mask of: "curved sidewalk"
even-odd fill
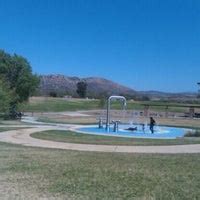
[[[0,134],[0,141],[10,143],[33,147],[39,147],[48,148],[59,149],[74,150],[83,151],[104,152],[111,152],[132,153],[157,153],[166,154],[187,153],[200,153],[200,144],[186,145],[161,146],[125,146],[103,145],[99,145],[83,144],[67,143],[50,141],[33,138],[29,135],[36,132],[51,130],[57,130],[60,128],[53,126],[45,126],[43,127],[38,127],[25,129],[21,129],[2,132]]]

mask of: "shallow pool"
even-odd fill
[[[186,132],[190,130],[189,129],[173,127],[161,126],[155,126],[154,129],[154,133],[152,134],[147,125],[145,128],[145,130],[143,130],[141,125],[121,125],[120,124],[119,129],[117,132],[113,132],[113,128],[111,125],[110,130],[111,131],[108,131],[104,128],[99,129],[96,124],[91,126],[85,126],[78,129],[76,130],[81,133],[97,135],[112,136],[121,137],[138,138],[142,138],[161,139],[174,139],[179,137],[183,137]],[[136,128],[138,129],[134,131],[126,130],[130,127]]]

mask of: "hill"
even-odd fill
[[[137,91],[107,79],[98,77],[90,77],[86,78],[72,77],[61,75],[40,75],[40,84],[38,94],[42,96],[63,96],[67,95],[70,96],[77,97],[76,88],[77,90],[77,83],[80,81],[86,81],[87,85],[87,97],[93,98],[97,98],[102,96],[117,95],[123,95],[127,97],[132,98],[139,100],[157,100],[174,101],[178,102],[195,101],[200,101],[197,98],[197,93],[188,92],[182,93],[172,93],[156,91]]]
[[[113,94],[118,95],[123,95],[132,97],[139,96],[139,94],[134,90],[109,80],[103,78],[97,77],[91,77],[82,79],[78,77],[70,77],[62,75],[43,75],[41,76],[40,77],[40,84],[39,91],[38,91],[40,95],[50,95],[55,94],[58,96],[68,95],[73,96],[77,96],[76,90],[78,86],[76,86],[78,82],[83,80],[86,81],[87,85],[87,96],[90,97],[98,97],[104,95],[109,95]]]

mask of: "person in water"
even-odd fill
[[[152,118],[154,117],[150,117],[150,130],[153,135],[154,131],[154,127],[156,123],[156,121]]]
[[[142,128],[142,130],[145,134],[145,124],[141,124]]]
[[[130,127],[124,130],[127,130],[132,131],[136,131],[137,129],[137,127]]]

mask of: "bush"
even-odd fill
[[[58,96],[56,92],[52,91],[49,93],[50,98],[51,97],[57,97]]]
[[[193,131],[189,131],[183,136],[186,137],[200,137],[200,130],[197,130]]]

